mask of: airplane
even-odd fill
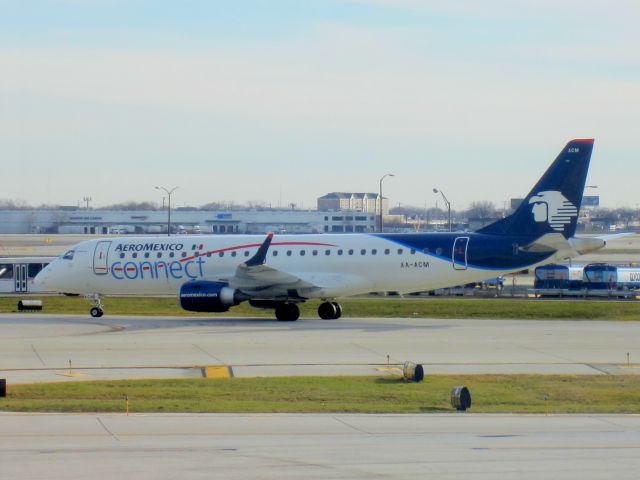
[[[575,139],[567,144],[513,214],[473,232],[328,234],[203,236],[193,235],[95,239],[82,242],[52,262],[37,275],[35,283],[44,289],[71,294],[82,294],[94,300],[91,317],[101,317],[105,311],[101,300],[104,295],[136,294],[143,295],[177,295],[182,309],[197,312],[225,312],[244,301],[257,308],[273,309],[278,320],[295,322],[300,316],[299,304],[311,299],[322,299],[317,316],[327,320],[340,318],[342,310],[337,298],[377,291],[395,291],[401,293],[431,290],[469,283],[516,272],[580,255],[603,247],[606,241],[601,238],[579,238],[574,236],[594,139]]]

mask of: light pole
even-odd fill
[[[448,222],[449,232],[453,231],[452,230],[451,217],[451,205],[442,190],[438,190],[437,188],[433,188],[433,192],[436,194],[439,193],[441,194],[443,199],[447,205],[448,213]]]
[[[170,190],[164,187],[160,186],[155,186],[155,189],[162,190],[167,193],[168,201],[168,211],[167,230],[167,234],[169,237],[171,232],[170,230],[171,208],[171,196],[174,191],[180,187],[175,187]]]
[[[381,234],[383,231],[383,203],[382,184],[383,180],[387,177],[392,177],[395,175],[391,173],[386,174],[380,178],[379,185],[379,230]]]

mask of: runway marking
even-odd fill
[[[610,375],[611,373],[603,368],[599,368],[599,367],[592,364],[586,364],[584,365],[598,372],[602,373],[606,375]]]
[[[202,368],[202,374],[203,378],[229,378],[233,377],[233,372],[231,367],[222,365],[223,366],[208,366]]]
[[[364,430],[354,426],[339,418],[335,416],[330,417],[336,421],[340,423],[357,432],[369,435],[372,433]]]
[[[194,347],[209,357],[222,364],[224,361],[218,358],[203,348],[196,344],[192,344]]]
[[[98,422],[101,426],[107,433],[107,434],[113,438],[117,441],[120,441],[120,439],[112,432],[108,429],[102,420],[98,417],[96,417],[96,418]]]
[[[32,344],[31,343],[31,348],[34,353],[37,357],[43,366],[46,366],[46,364],[41,357],[37,351],[34,345]]]
[[[635,369],[640,369],[640,365],[628,367],[616,364],[592,364],[580,362],[433,362],[415,361],[425,366],[529,366],[584,366],[596,369],[600,367],[617,367]],[[239,367],[277,367],[281,366],[285,367],[298,366],[302,367],[311,366],[367,366],[383,368],[401,368],[403,364],[393,361],[391,363],[367,362],[316,362],[278,363],[236,363],[232,366]],[[74,370],[115,370],[138,369],[182,369],[201,368],[201,365],[192,365],[132,365],[89,367],[73,367]],[[26,367],[24,368],[0,368],[0,372],[8,372],[60,370],[68,370],[68,367]]]

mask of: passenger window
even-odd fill
[[[174,258],[175,254],[175,252],[171,251],[169,254],[170,259],[171,258]]]
[[[286,253],[287,256],[291,256],[292,255],[292,251],[290,250],[289,249]]]
[[[237,253],[236,251],[232,251],[231,255],[232,257],[236,257]]]
[[[149,252],[145,252],[144,257],[145,258],[149,258],[150,255]]]
[[[376,255],[377,253],[377,249],[372,249],[371,253],[372,255]]]
[[[120,260],[121,259],[125,258],[125,253],[121,252],[119,255]]]
[[[198,257],[200,254],[199,250],[198,252],[197,250],[194,254],[194,257]]]
[[[384,252],[385,255],[389,255],[390,254],[390,250],[389,249],[385,249]]]
[[[210,258],[211,256],[211,252],[207,252],[207,257]]]
[[[317,256],[318,255],[318,251],[317,250],[313,250],[312,253],[313,256]]]
[[[244,255],[245,257],[249,256],[250,252],[250,250],[249,252],[248,250],[244,252]]]
[[[348,252],[349,255],[353,255],[354,250],[353,249],[349,249]]]
[[[403,253],[403,248],[402,250],[401,248],[397,250],[398,255],[402,255]]]
[[[304,256],[306,253],[306,251],[305,250],[301,250],[300,252],[300,256]]]
[[[183,251],[181,255],[183,257],[181,258],[186,258],[187,254],[187,252]]]
[[[220,251],[222,252],[219,252],[219,257],[224,257],[224,251]]]
[[[442,251],[443,251],[441,247],[438,247],[436,250],[436,254],[438,255],[442,255]]]
[[[274,250],[272,254],[273,256],[277,256],[278,255],[278,251],[276,250]]]
[[[132,255],[132,258],[137,258],[137,254],[135,251]]]
[[[338,255],[342,255],[343,254],[343,250],[341,249],[340,248],[337,252]]]
[[[162,252],[158,252],[157,254],[157,258],[162,258]]]
[[[332,253],[331,252],[328,248],[326,251],[325,249],[325,255],[328,256]]]
[[[366,249],[362,249],[360,253],[362,254],[360,255],[365,255],[366,253]]]
[[[424,248],[423,251],[424,254],[429,254],[429,248]]]
[[[410,252],[411,255],[413,255],[417,252],[416,251],[415,249],[411,249]]]

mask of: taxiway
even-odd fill
[[[268,319],[157,317],[105,317],[98,319],[77,315],[2,314],[0,318],[0,377],[11,383],[89,379],[200,377],[205,366],[228,365],[236,376],[322,375],[361,375],[384,374],[386,364],[399,365],[406,361],[424,364],[426,373],[529,373],[592,374],[640,373],[635,363],[640,359],[640,322],[419,319],[343,319],[336,321],[309,319],[284,323]],[[70,361],[74,377],[67,376]]]

